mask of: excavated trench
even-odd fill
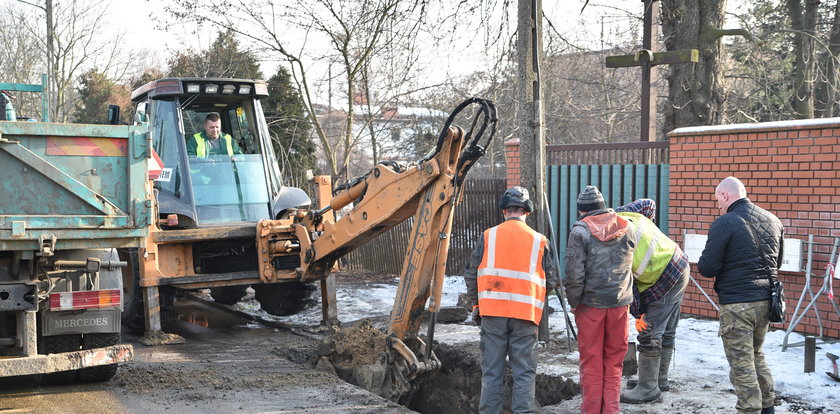
[[[480,352],[476,343],[446,344],[436,342],[434,349],[443,367],[426,374],[414,381],[415,387],[397,401],[407,407],[420,413],[451,414],[470,412],[477,412],[481,387]],[[383,395],[375,389],[383,383],[390,384],[388,376],[379,371],[379,367],[385,367],[386,335],[367,319],[348,327],[339,328],[318,347],[318,366],[329,366],[344,380]],[[536,399],[541,406],[554,405],[579,393],[579,385],[567,377],[542,374],[537,374]],[[510,401],[511,379],[509,368],[505,379],[506,391],[506,401]],[[394,396],[382,395],[388,398]]]

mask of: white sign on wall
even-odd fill
[[[785,271],[798,272],[802,271],[802,240],[785,238],[784,241],[784,247],[783,262],[780,270]],[[690,263],[697,263],[701,255],[706,243],[708,237],[704,234],[686,234],[684,238],[684,251],[688,257]]]

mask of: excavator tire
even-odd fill
[[[81,334],[70,334],[66,335],[46,336],[39,336],[38,341],[39,354],[70,352],[81,350],[82,342],[82,338]],[[41,385],[61,385],[76,382],[78,371],[63,371],[54,373],[34,375],[35,382]]]
[[[117,373],[118,364],[112,364],[86,368],[84,368],[78,371],[78,380],[81,382],[101,382],[109,380]],[[82,339],[82,349],[91,349],[105,347],[119,344],[120,340],[120,333],[93,333],[91,334],[85,334]]]
[[[210,288],[210,292],[215,302],[227,305],[233,305],[239,302],[246,294],[247,286],[224,286],[220,287],[216,287]]]
[[[284,282],[286,283],[267,284],[251,285],[255,292],[255,298],[260,304],[262,309],[272,315],[279,316],[286,316],[296,314],[304,310],[310,304],[315,302],[311,297],[312,293],[316,290],[314,283],[298,282]]]
[[[145,330],[145,323],[144,314],[145,310],[142,289],[139,285],[139,261],[138,254],[136,249],[130,249],[126,258],[120,258],[129,262],[127,267],[123,269],[123,311],[121,316],[123,328],[129,333],[142,335]],[[175,289],[170,286],[160,286],[159,291],[161,306],[161,322],[163,323],[174,318],[174,305]]]

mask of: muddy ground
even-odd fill
[[[411,411],[343,381],[333,373],[313,369],[312,359],[322,334],[319,330],[293,332],[252,324],[209,307],[189,301],[178,301],[175,308],[180,319],[169,325],[169,331],[177,333],[187,339],[187,344],[149,347],[140,344],[135,335],[124,338],[135,347],[135,360],[120,367],[115,377],[106,383],[43,387],[36,385],[28,378],[16,378],[0,381],[0,412],[70,414],[75,413],[175,413],[179,414],[206,413],[339,413],[352,412],[377,414],[407,412]]]
[[[135,361],[124,365],[113,380],[104,383],[46,387],[37,386],[24,377],[0,381],[0,411],[48,413],[382,413],[419,412],[441,414],[474,412],[480,391],[478,328],[467,321],[453,324],[438,323],[436,352],[444,367],[419,381],[417,394],[402,407],[343,381],[334,369],[341,364],[334,354],[325,352],[324,343],[330,341],[332,331],[312,325],[297,326],[289,330],[259,324],[193,301],[179,300],[176,305],[177,319],[167,329],[185,337],[188,344],[151,347],[141,345],[133,335],[124,338],[135,346]],[[725,376],[699,378],[685,371],[672,373],[672,389],[653,404],[621,406],[625,414],[734,412],[735,397]],[[564,333],[554,332],[550,341],[539,349],[538,399],[545,413],[577,413],[580,406],[575,349],[568,350]],[[381,336],[373,330],[386,328],[388,316],[383,314],[357,323],[345,322],[341,327],[361,326],[362,335],[340,340],[340,355],[355,354],[358,359],[342,360],[346,367],[375,361],[378,353],[366,351],[382,348]],[[379,276],[366,278],[355,276],[339,278],[339,288],[362,297],[372,284],[397,284],[393,277]],[[833,407],[821,407],[782,395],[776,413],[821,413],[840,412]],[[838,392],[836,387],[813,392]]]

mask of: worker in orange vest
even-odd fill
[[[535,348],[537,343],[538,327],[547,298],[546,291],[555,288],[559,281],[549,245],[545,236],[531,229],[525,222],[526,216],[535,210],[526,188],[517,186],[508,189],[501,198],[499,205],[505,220],[499,225],[486,230],[479,239],[465,269],[465,279],[474,319],[481,327],[480,339],[482,379],[479,414],[501,413],[504,401],[505,359],[509,360],[513,377],[511,411],[515,413],[533,413],[536,409],[535,392],[536,364]]]

